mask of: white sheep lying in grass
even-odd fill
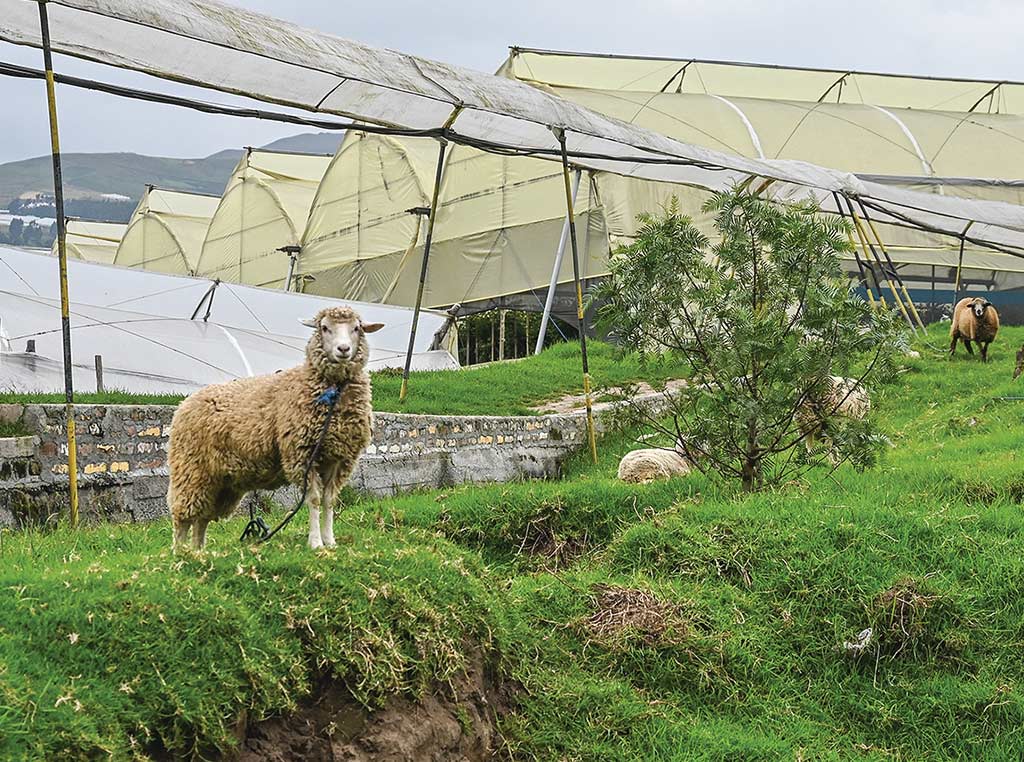
[[[856,420],[863,419],[870,410],[870,399],[865,389],[854,379],[830,375],[827,380],[828,391],[819,398],[805,401],[798,410],[795,418],[809,452],[813,450],[818,438],[822,431],[823,423],[833,416]]]
[[[645,483],[689,474],[692,467],[681,446],[678,442],[675,449],[657,448],[650,448],[634,450],[623,455],[618,468],[618,480],[629,483]]]
[[[191,528],[193,549],[203,549],[208,522],[232,514],[244,494],[255,489],[274,489],[289,483],[301,487],[312,451],[319,438],[329,407],[318,399],[333,388],[339,395],[333,418],[309,477],[309,547],[334,546],[333,509],[338,492],[350,476],[360,455],[370,441],[372,421],[371,386],[365,367],[370,354],[366,335],[382,328],[382,323],[364,324],[350,307],[333,307],[322,310],[313,321],[303,321],[315,330],[307,345],[305,364],[283,372],[208,386],[183,401],[173,416],[169,453],[170,485],[168,496],[176,549],[186,543]],[[326,511],[321,529],[320,509],[325,503]]]

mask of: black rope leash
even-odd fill
[[[254,537],[260,543],[268,541],[287,525],[303,505],[308,491],[310,474],[324,442],[342,393],[349,381],[345,381],[341,386],[332,386],[325,390],[316,400],[316,404],[327,405],[327,412],[316,443],[306,464],[300,497],[293,508],[271,532],[269,528],[262,518],[255,514],[255,502],[251,500],[249,508],[250,518],[240,538],[240,542]]]

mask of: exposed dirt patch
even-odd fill
[[[577,395],[566,395],[560,398],[543,403],[533,408],[534,412],[542,414],[559,414],[570,413],[585,407],[585,399],[583,394]],[[662,392],[646,382],[640,382],[636,385],[635,396],[647,395]],[[672,393],[686,386],[687,382],[683,379],[676,379],[667,381],[664,392]],[[601,396],[622,396],[624,392],[623,388],[614,387],[598,391]],[[616,405],[615,401],[595,403],[592,408],[599,411]]]
[[[367,712],[342,685],[331,679],[325,679],[310,698],[293,714],[260,722],[245,731],[237,762],[351,762],[425,760],[436,762],[467,762],[504,757],[504,745],[497,729],[497,718],[508,709],[508,692],[500,686],[495,669],[480,652],[470,655],[468,671],[454,680],[452,686],[441,686],[417,700],[396,696],[382,710]]]

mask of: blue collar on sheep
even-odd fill
[[[316,404],[327,405],[327,411],[318,438],[307,462],[303,478],[303,483],[300,496],[294,507],[271,532],[262,518],[255,515],[255,502],[251,500],[249,505],[250,519],[241,536],[241,541],[251,538],[257,538],[259,542],[265,542],[269,540],[288,524],[304,503],[308,490],[309,475],[314,465],[325,440],[342,392],[350,381],[346,380],[337,385],[333,385],[326,388],[315,400]]]

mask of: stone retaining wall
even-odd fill
[[[358,490],[380,495],[473,482],[504,481],[557,476],[566,457],[586,442],[586,424],[583,412],[530,417],[440,416],[376,413],[373,440],[354,473],[351,485]],[[167,406],[80,405],[75,407],[81,515],[90,520],[143,521],[166,515],[168,437],[174,408]],[[66,430],[63,405],[0,405],[0,421],[19,423],[35,437],[21,439],[17,478],[0,479],[0,527],[43,521],[67,512],[68,491]],[[14,469],[13,459],[0,457],[0,469]],[[29,442],[32,457],[24,458]]]

